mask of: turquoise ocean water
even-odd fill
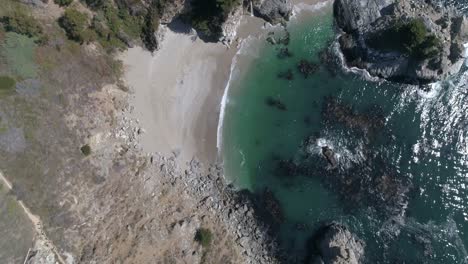
[[[334,31],[331,4],[302,13],[289,23],[290,44],[273,45],[262,39],[252,40],[242,48],[234,67],[226,100],[222,131],[222,153],[226,174],[237,188],[251,190],[261,206],[267,190],[279,202],[282,220],[273,224],[283,249],[301,261],[312,251],[307,242],[321,224],[331,221],[337,221],[345,224],[366,243],[365,263],[468,263],[468,73],[465,66],[460,74],[444,82],[432,85],[428,92],[415,87],[367,81],[354,73],[325,67],[320,58],[320,53],[329,46],[335,35]],[[381,205],[383,195],[368,190],[364,199],[345,185],[336,183],[335,177],[358,179],[356,193],[377,175],[386,174],[408,190],[404,194],[406,206],[402,206],[404,214],[390,214]],[[370,123],[381,123],[374,128],[363,131],[327,116],[324,110],[329,102],[334,102]],[[305,79],[296,66],[302,58],[321,65],[319,70]],[[331,169],[320,151],[323,146],[331,146],[338,158],[338,168]],[[280,79],[277,73],[289,71],[294,75],[292,80]],[[287,47],[292,57],[278,57],[280,49]],[[274,215],[265,215],[265,221],[270,221]],[[274,36],[283,34],[277,31]]]

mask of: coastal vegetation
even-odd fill
[[[196,241],[202,245],[205,248],[209,247],[212,241],[212,233],[209,229],[205,228],[200,228],[198,229],[197,230],[194,239]]]
[[[35,62],[35,50],[38,46],[35,42],[33,38],[13,32],[9,32],[5,34],[5,40],[0,45],[0,55],[5,63],[9,65],[8,72],[17,77],[21,79],[33,78],[37,77],[38,72],[38,68]]]
[[[219,39],[222,33],[222,25],[226,20],[228,16],[233,10],[236,6],[240,5],[240,0],[193,0],[192,3],[192,10],[187,17],[192,25],[199,33],[203,35],[206,40],[215,41]]]
[[[158,47],[158,42],[155,33],[158,29],[160,24],[160,20],[163,15],[166,8],[170,3],[166,0],[157,0],[153,1],[146,7],[139,1],[124,1],[98,0],[84,0],[83,2],[93,11],[94,15],[91,19],[85,14],[72,7],[66,9],[65,13],[59,20],[59,24],[65,31],[69,39],[80,43],[97,41],[106,51],[113,51],[117,49],[124,49],[129,46],[135,41],[141,41],[149,51],[155,51]],[[199,32],[203,39],[209,41],[216,41],[222,36],[222,25],[235,7],[241,4],[240,0],[194,0],[191,4],[192,6],[191,11],[186,14],[182,15],[182,18],[195,29]],[[67,6],[73,1],[69,0],[55,0],[55,2],[61,6]]]
[[[83,145],[80,149],[83,155],[88,156],[91,154],[91,147],[87,144],[85,145]]]
[[[397,51],[419,59],[426,59],[431,58],[437,55],[441,47],[441,40],[435,35],[430,33],[421,19],[413,19],[406,22],[398,21],[391,27],[383,32],[376,34],[370,38],[367,42],[372,48],[393,51]]]
[[[62,7],[67,6],[68,6],[74,1],[72,0],[54,0],[54,3]]]
[[[37,43],[44,43],[48,40],[46,36],[43,32],[43,29],[35,18],[20,9],[17,9],[10,14],[2,17],[0,17],[0,21],[3,25],[4,29],[8,32],[13,32],[30,37],[30,38],[34,38]]]
[[[88,24],[89,24],[87,15],[79,11],[74,8],[67,8],[64,13],[64,14],[59,20],[59,24],[65,31],[69,39],[77,41],[81,43],[85,41],[89,41],[91,34],[88,29]]]
[[[144,18],[144,22],[142,28],[141,37],[143,42],[148,49],[148,50],[153,51],[157,49],[158,45],[158,43],[154,33],[156,32],[159,26],[159,12],[157,8],[155,7],[150,7],[145,17]]]
[[[0,96],[3,95],[10,93],[14,88],[16,83],[14,79],[8,76],[0,76]]]

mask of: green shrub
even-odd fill
[[[14,79],[8,76],[0,76],[0,95],[10,94],[9,93],[15,88],[16,82]]]
[[[128,11],[128,10],[123,7],[114,6],[114,4],[109,1],[103,1],[99,2],[91,2],[94,4],[99,4],[99,8],[94,8],[96,15],[92,18],[90,30],[94,32],[93,36],[109,53],[116,49],[121,49],[125,48],[128,42],[140,36],[142,31],[142,17],[138,16],[131,16]]]
[[[83,155],[88,156],[90,155],[92,151],[91,152],[91,147],[87,144],[85,145],[83,145],[80,149]]]
[[[391,51],[397,51],[408,55],[418,59],[432,58],[438,54],[441,46],[440,40],[434,35],[429,33],[421,19],[413,19],[408,22],[404,22],[398,21],[390,28],[383,32],[376,34],[366,41],[368,45],[373,48]]]
[[[97,9],[102,7],[103,5],[104,7],[104,4],[108,3],[108,0],[85,0],[86,4],[90,7],[97,10]]]
[[[150,7],[145,17],[144,22],[142,28],[141,38],[146,48],[152,52],[157,49],[158,45],[157,40],[155,36],[155,32],[156,32],[159,26],[159,17],[157,9],[153,7]]]
[[[402,48],[406,49],[409,53],[413,52],[424,40],[427,34],[427,30],[422,20],[418,19],[414,19],[407,23],[397,23],[394,28],[395,34],[399,35],[399,39],[401,42]]]
[[[438,55],[442,46],[441,40],[436,37],[437,36],[431,35],[426,37],[424,41],[414,50],[414,54],[416,57],[424,59],[425,58],[432,58]]]
[[[205,228],[200,228],[198,229],[197,230],[194,239],[196,241],[201,244],[205,248],[210,246],[212,239],[212,234],[210,230]]]
[[[88,36],[89,32],[86,32],[88,28],[88,19],[87,15],[76,10],[76,9],[71,8],[66,9],[64,14],[59,20],[59,24],[65,31],[69,39],[74,40],[80,42],[89,41]]]
[[[67,6],[68,6],[74,1],[72,0],[54,0],[54,3],[62,7]]]
[[[37,43],[46,43],[47,39],[38,21],[35,20],[31,15],[27,14],[23,11],[17,10],[12,13],[11,15],[2,17],[0,18],[0,22],[2,22],[6,31],[10,32],[14,32],[23,35],[25,35],[31,38],[35,38]]]

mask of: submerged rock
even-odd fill
[[[331,167],[332,168],[336,168],[338,164],[334,153],[332,149],[331,149],[327,146],[323,147],[322,148],[322,153],[323,155],[327,160]]]
[[[273,192],[267,188],[266,187],[264,191],[263,191],[261,199],[262,199],[264,208],[273,218],[273,220],[277,223],[281,223],[285,221],[283,211],[281,205],[279,201],[275,196]]]
[[[292,80],[294,79],[294,77],[293,73],[291,69],[289,69],[283,72],[279,72],[277,75],[277,77],[281,79]]]
[[[335,97],[326,97],[323,105],[322,114],[324,118],[325,122],[338,122],[343,124],[349,128],[358,130],[362,132],[366,135],[372,132],[375,132],[383,128],[385,124],[385,117],[381,112],[383,111],[377,106],[375,106],[370,113],[359,113],[355,111],[348,105],[338,101]]]
[[[285,178],[289,179],[305,172],[305,168],[304,167],[300,165],[295,163],[293,160],[289,159],[276,159],[276,168],[275,172],[278,176],[283,177],[287,177]]]
[[[284,36],[278,37],[274,37],[275,33],[274,32],[270,32],[269,31],[268,36],[266,39],[267,42],[273,45],[285,45],[285,46],[289,45],[290,39],[290,33],[284,27]],[[289,51],[287,48],[283,48],[281,49],[285,49]],[[292,54],[288,54],[291,55],[292,57]]]
[[[278,53],[277,57],[281,59],[285,59],[286,58],[292,57],[292,54],[287,47],[283,47],[285,48],[281,48]]]
[[[468,25],[467,18],[453,9],[436,7],[431,1],[418,0],[414,1],[406,0],[337,0],[334,4],[334,14],[337,25],[344,31],[339,40],[339,45],[344,57],[345,63],[350,67],[356,67],[367,70],[371,75],[397,82],[415,84],[423,84],[440,80],[459,71],[463,63],[463,43],[468,41]]]
[[[336,223],[331,223],[322,227],[312,239],[311,243],[313,248],[317,253],[318,256],[312,257],[313,263],[338,264],[357,264],[361,263],[361,259],[363,258],[365,245],[363,241],[359,239],[348,230],[348,228],[343,225]]]
[[[321,145],[323,141],[317,136],[313,136],[306,139],[303,144],[303,149],[299,152],[301,155],[298,162],[305,173],[303,174],[319,178],[327,188],[338,194],[345,208],[351,212],[357,209],[371,209],[380,216],[385,219],[399,219],[405,215],[409,197],[409,193],[412,188],[410,179],[405,175],[400,173],[396,167],[389,163],[381,153],[367,148],[367,144],[371,144],[371,139],[361,140],[358,136],[357,140],[368,143],[362,143],[354,144],[350,142],[343,146],[336,145],[333,149],[328,145]],[[359,137],[367,138],[365,134]],[[340,159],[336,159],[339,153]]]
[[[300,61],[297,67],[298,67],[299,72],[302,73],[305,78],[307,78],[312,74],[316,72],[319,68],[319,65],[308,61],[304,59]]]
[[[283,103],[278,99],[273,98],[273,97],[270,96],[266,98],[265,102],[268,106],[277,108],[277,109],[282,111],[286,111],[287,109],[286,105]]]

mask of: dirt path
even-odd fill
[[[28,207],[26,207],[24,203],[22,201],[18,200],[17,201],[18,203],[21,207],[25,213],[28,218],[30,219],[34,226],[37,235],[36,240],[42,241],[44,245],[50,249],[55,255],[56,258],[58,262],[62,264],[66,264],[67,263],[60,255],[56,247],[55,246],[47,236],[44,231],[42,222],[39,217],[33,214]],[[0,182],[1,182],[11,191],[13,187],[11,183],[4,176],[2,172],[0,172]]]

